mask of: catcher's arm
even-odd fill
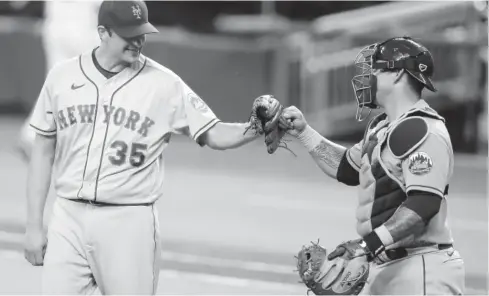
[[[394,155],[403,158],[402,164],[403,176],[406,185],[407,199],[385,223],[366,236],[364,239],[370,251],[380,250],[393,243],[406,239],[423,231],[433,217],[439,212],[441,203],[444,197],[444,191],[449,180],[453,155],[446,143],[437,136],[431,135],[426,135],[423,133],[417,134],[415,129],[411,129],[410,135],[404,135],[401,144],[392,142],[393,135],[389,144],[390,148]],[[407,149],[401,146],[411,141],[414,146],[408,145]],[[422,165],[423,163],[427,166],[421,166],[424,170],[419,169],[416,164]],[[421,152],[424,158],[418,158]],[[409,151],[406,154],[397,152]]]
[[[299,141],[307,148],[310,154],[322,171],[332,178],[337,178],[337,174],[347,149],[341,145],[335,143],[323,137],[311,127],[307,126],[304,131],[300,134],[298,136]]]
[[[388,246],[411,236],[420,234],[429,222],[439,211],[441,202],[441,198],[437,195],[429,192],[417,191],[411,191],[406,200],[386,222],[367,235],[363,238],[369,250],[374,257],[381,253]]]
[[[359,184],[359,175],[357,170],[355,170],[347,159],[347,148],[331,141],[322,136],[310,126],[307,123],[301,111],[292,106],[285,109],[282,116],[288,123],[284,123],[289,127],[288,133],[294,136],[307,148],[309,153],[323,172],[327,175],[347,185],[355,186]]]
[[[406,200],[385,223],[381,225],[361,239],[355,240],[340,244],[335,250],[328,255],[328,261],[341,256],[351,259],[360,255],[366,255],[368,260],[371,261],[382,253],[388,246],[400,241],[408,243],[418,234],[422,233],[428,223],[439,211],[441,202],[441,198],[437,195],[429,192],[417,191],[409,191],[408,196]]]

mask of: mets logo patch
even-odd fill
[[[431,158],[427,153],[421,152],[415,152],[409,157],[409,161],[408,168],[411,173],[415,175],[421,175],[429,173],[431,169],[433,166],[433,162]]]
[[[206,103],[199,97],[195,94],[194,93],[190,93],[188,96],[188,99],[192,106],[197,110],[204,113],[208,111],[209,109]]]

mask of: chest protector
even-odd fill
[[[402,163],[410,153],[422,144],[428,135],[428,127],[427,118],[444,121],[443,117],[439,116],[432,108],[424,107],[411,109],[400,118],[392,123],[387,122],[385,113],[379,115],[372,119],[368,125],[364,135],[361,157],[361,166],[359,174],[360,182],[358,196],[359,200],[356,214],[357,222],[357,231],[360,236],[364,236],[387,221],[407,198],[406,189],[402,169]],[[445,195],[448,190],[448,185],[445,189]]]

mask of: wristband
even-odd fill
[[[305,129],[297,136],[297,139],[309,150],[307,151],[311,151],[321,143],[324,139],[320,134],[308,125],[307,125]]]
[[[367,249],[367,251],[371,253],[367,255],[371,256],[371,258],[368,258],[371,260],[376,257],[381,253],[384,251],[385,247],[382,242],[380,238],[375,231],[372,231],[364,237],[363,236],[363,241],[365,242]]]
[[[374,230],[377,235],[381,241],[384,246],[386,247],[394,243],[394,240],[391,234],[387,228],[386,229],[385,225],[382,225],[380,226]]]

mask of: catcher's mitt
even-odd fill
[[[369,265],[365,256],[362,256],[347,260],[341,257],[336,258],[331,261],[327,259],[327,250],[317,243],[312,243],[312,245],[304,246],[297,256],[297,270],[302,281],[308,288],[308,295],[310,291],[317,295],[358,295],[363,288],[369,274]]]
[[[245,132],[245,133],[250,129],[254,130],[256,134],[264,134],[268,153],[272,154],[280,147],[288,149],[283,138],[287,131],[279,125],[280,121],[280,117],[284,108],[280,102],[272,95],[263,95],[255,99],[250,117],[250,127]]]

